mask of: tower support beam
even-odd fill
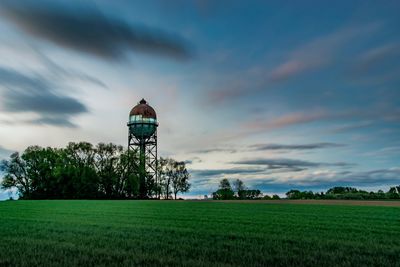
[[[158,189],[159,183],[157,169],[158,165],[157,154],[157,131],[155,131],[154,134],[147,138],[139,138],[131,133],[129,133],[128,141],[128,145],[129,155],[131,155],[130,164],[130,168],[134,175],[139,181],[139,198],[144,199],[158,197]]]

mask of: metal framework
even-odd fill
[[[131,169],[134,175],[139,178],[139,196],[141,199],[150,198],[154,196],[159,197],[158,191],[158,187],[159,183],[157,170],[158,166],[157,155],[157,124],[154,133],[150,136],[138,136],[133,134],[130,129],[132,125],[139,126],[143,127],[145,125],[150,127],[151,123],[141,122],[136,122],[134,123],[128,123],[129,130],[128,139],[128,146],[129,154],[132,155],[130,161],[131,165]]]

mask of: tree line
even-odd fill
[[[386,192],[382,190],[376,191],[378,192],[360,190],[352,187],[334,187],[330,189],[325,192],[315,193],[311,191],[290,190],[286,193],[287,199],[325,199],[358,200],[373,200],[396,199],[400,199],[400,185],[392,187]]]
[[[331,188],[324,192],[315,193],[312,191],[302,191],[294,189],[291,190],[286,193],[286,199],[327,199],[350,200],[375,200],[396,199],[400,199],[400,185],[392,187],[386,192],[380,190],[376,192],[369,192],[351,187],[343,187],[339,186]],[[248,189],[240,179],[236,179],[233,183],[233,187],[228,179],[221,179],[218,190],[212,193],[212,198],[215,200],[243,200],[280,199],[279,195],[274,195],[270,196],[262,193],[259,189]]]
[[[268,195],[264,195],[259,189],[249,189],[245,186],[244,182],[237,178],[233,183],[233,188],[228,179],[222,179],[219,184],[218,190],[212,193],[212,198],[215,200],[236,200],[234,199],[243,200],[268,199],[280,199],[279,195],[273,195],[272,197]]]
[[[3,160],[0,164],[0,169],[4,174],[1,186],[4,190],[16,188],[21,199],[135,199],[139,198],[140,187],[139,178],[133,173],[131,161],[137,155],[119,145],[100,143],[95,146],[87,142],[81,142],[77,143],[71,142],[64,148],[57,148],[34,146],[28,147],[21,155],[17,152],[12,154],[8,160]],[[162,198],[169,199],[173,197],[177,199],[177,194],[186,192],[190,189],[189,175],[184,162],[180,162],[170,158],[159,158],[158,171],[159,182],[155,181],[153,177],[146,177],[146,198]]]

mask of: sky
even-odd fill
[[[400,184],[400,32],[400,1],[209,1],[205,0],[189,1],[105,1],[7,1],[0,3],[0,159],[15,151],[21,152],[30,145],[61,147],[72,141],[111,142],[127,146],[127,124],[129,111],[144,97],[157,111],[159,156],[185,161],[191,174],[191,191],[185,197],[200,197],[216,190],[221,179],[242,179],[247,187],[261,189],[264,193],[282,195],[290,189],[322,191],[337,185],[352,186],[369,190],[388,190],[390,186]],[[1,191],[0,198],[6,198],[9,193]]]

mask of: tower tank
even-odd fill
[[[157,120],[156,112],[143,98],[136,106],[131,109],[129,116],[129,120],[128,124],[130,133],[134,135],[137,139],[146,139],[152,136],[155,132],[158,125]]]

